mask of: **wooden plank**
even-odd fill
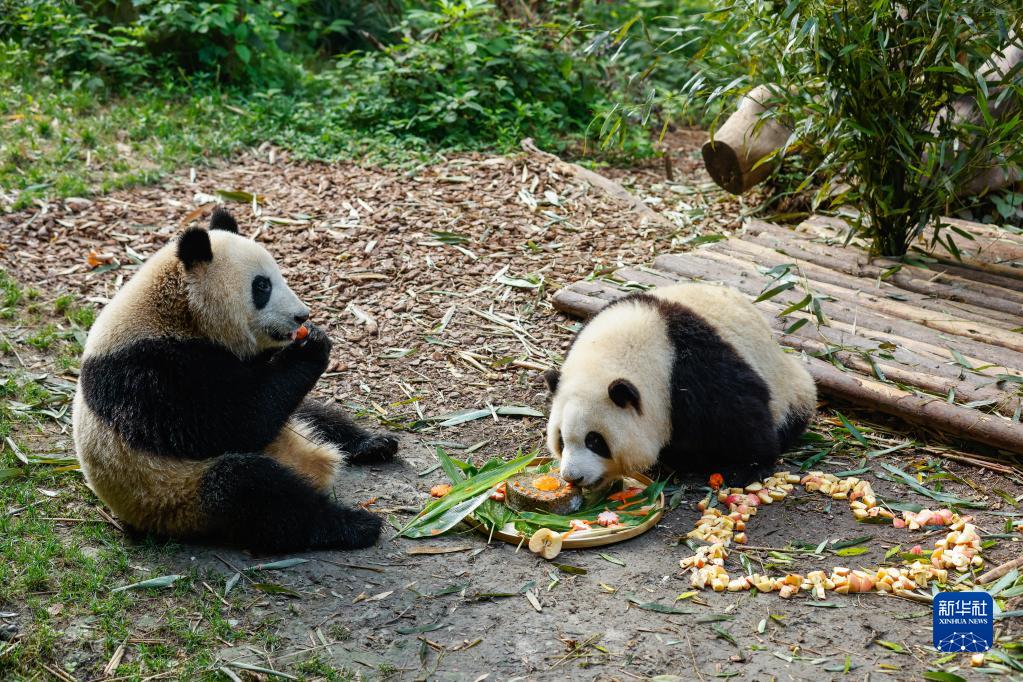
[[[947,348],[933,346],[914,340],[855,327],[833,320],[829,326],[819,328],[814,324],[803,325],[794,335],[822,344],[820,352],[828,348],[840,347],[873,355],[874,362],[882,368],[902,366],[906,369],[934,378],[925,385],[902,379],[896,380],[929,390],[943,380],[944,394],[948,387],[955,387],[960,395],[970,394],[965,401],[983,400],[1006,395],[1002,391],[995,389],[986,390],[996,381],[996,376],[975,372],[968,372],[956,363]],[[615,278],[656,286],[667,286],[679,282],[679,275],[654,271],[648,268],[642,270],[627,267],[616,271]],[[757,305],[768,314],[768,320],[777,332],[782,332],[793,323],[791,319],[778,316],[786,306],[768,299]],[[974,367],[985,365],[980,359],[963,356]],[[799,348],[796,343],[789,343],[789,336],[784,336],[781,343]],[[891,362],[875,356],[879,353],[892,356]],[[805,317],[814,322],[812,316],[795,313],[789,317]],[[1023,374],[1004,367],[1003,373]],[[857,367],[867,366],[870,375],[869,363],[865,359]],[[895,347],[880,350],[879,346],[884,343]],[[862,359],[861,355],[847,354]]]
[[[766,282],[764,277],[749,263],[742,263],[740,268],[736,268],[734,259],[727,259],[729,263],[709,262],[711,254],[703,248],[684,255],[662,255],[655,260],[654,266],[656,270],[673,273],[692,279],[703,279],[725,283],[753,297],[758,296]],[[859,306],[836,300],[822,303],[828,318],[852,325],[898,335],[904,338],[923,340],[935,347],[948,348],[953,342],[944,339],[935,331],[917,323],[886,316]],[[954,346],[958,352],[981,360],[982,364],[1011,369],[1023,368],[1023,359],[1019,353],[964,337],[954,340]],[[800,291],[791,290],[774,297],[780,302],[791,304],[799,301],[805,295]]]
[[[939,391],[945,396],[951,387],[962,403],[1007,397],[1003,391],[992,388],[996,380],[995,376],[965,371],[963,367],[954,363],[951,354],[945,349],[902,338],[832,321],[830,326],[819,328],[812,324],[805,325],[791,335],[782,336],[781,343],[816,354],[842,349],[835,354],[850,361],[846,364],[873,375],[873,366],[864,356],[870,355],[875,367],[894,381],[918,387],[926,391]],[[657,286],[666,286],[677,283],[679,279],[677,275],[633,268],[623,268],[615,272],[615,278]],[[768,320],[777,333],[783,333],[792,321],[778,316],[785,306],[770,300],[757,305],[768,314]],[[605,289],[591,307],[597,307],[619,292],[608,293]],[[984,364],[981,360],[964,356],[964,360],[977,368]],[[879,349],[880,344],[890,344],[893,348]],[[1012,414],[1016,407],[1009,405],[1007,414]],[[811,317],[795,313],[794,317]],[[915,382],[913,376],[923,377]],[[890,360],[879,356],[890,356]],[[1006,368],[1004,372],[1015,372]]]
[[[1023,318],[1018,311],[1009,312],[981,308],[972,304],[936,299],[911,291],[901,289],[888,281],[862,278],[821,266],[790,254],[782,254],[770,248],[752,241],[729,239],[712,246],[707,250],[727,253],[743,260],[748,260],[762,266],[772,267],[783,264],[797,265],[801,274],[811,280],[841,287],[851,292],[860,292],[874,296],[897,297],[901,303],[923,309],[945,314],[952,311],[958,317],[1000,328],[1004,327],[1010,329],[1023,326]]]
[[[903,289],[938,298],[974,304],[1016,315],[1023,313],[1023,291],[1007,288],[956,276],[943,269],[930,270],[882,258],[869,259],[866,255],[852,248],[838,251],[833,247],[799,238],[792,234],[772,230],[770,224],[752,220],[747,226],[743,241],[751,241],[794,257],[802,259],[830,269],[873,280],[883,279]]]

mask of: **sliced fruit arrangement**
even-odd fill
[[[961,516],[949,509],[906,511],[901,518],[880,504],[869,482],[854,477],[840,478],[832,474],[813,471],[801,477],[789,472],[781,472],[744,488],[717,488],[717,501],[726,506],[727,512],[711,504],[713,492],[696,505],[703,514],[687,537],[708,543],[697,548],[695,554],[680,561],[681,568],[688,571],[692,586],[701,589],[709,587],[716,591],[741,591],[755,588],[762,592],[777,592],[781,598],[790,598],[805,589],[817,599],[824,599],[826,589],[842,594],[878,591],[898,593],[928,586],[931,581],[947,582],[949,569],[963,571],[983,565],[980,537],[969,516]],[[793,573],[775,577],[754,573],[736,578],[730,577],[724,567],[731,544],[741,545],[747,542],[746,526],[760,506],[784,500],[798,482],[809,492],[820,492],[834,499],[848,500],[854,517],[861,522],[892,522],[894,527],[914,530],[927,526],[947,526],[951,531],[936,543],[927,562],[919,545],[909,552],[922,558],[906,560],[904,567],[885,567],[867,571],[838,566],[829,573],[818,569],[805,575]]]

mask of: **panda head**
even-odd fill
[[[547,435],[547,445],[551,453],[560,460],[561,478],[584,487],[595,487],[610,478],[619,478],[628,473],[646,470],[656,463],[664,437],[645,415],[650,396],[644,397],[635,383],[624,377],[601,379],[596,376],[573,376],[563,379],[560,373],[551,369],[545,376],[553,397]]]
[[[184,278],[190,311],[205,334],[243,356],[248,356],[288,344],[294,332],[308,319],[310,310],[287,285],[276,262],[264,248],[252,240],[240,235],[234,218],[225,210],[218,207],[211,216],[210,229],[192,228],[183,233],[177,243],[176,254],[184,270]]]

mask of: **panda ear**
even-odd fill
[[[548,369],[543,374],[545,380],[551,394],[555,394],[560,378],[560,371],[556,369]]]
[[[187,270],[192,270],[195,266],[212,261],[213,256],[209,233],[203,228],[190,228],[182,234],[178,240],[177,249],[177,255]]]
[[[636,409],[637,413],[641,413],[640,395],[638,390],[629,380],[620,378],[615,380],[609,385],[608,390],[609,397],[618,407],[625,408],[630,405]]]
[[[236,220],[227,210],[219,206],[213,209],[210,219],[209,230],[221,230],[234,233],[238,233],[238,226]]]

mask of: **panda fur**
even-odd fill
[[[547,437],[548,449],[561,460],[562,477],[588,487],[606,478],[647,469],[659,462],[680,472],[720,472],[735,486],[762,477],[782,452],[796,443],[816,409],[816,388],[800,358],[783,352],[764,319],[743,294],[727,287],[691,282],[629,295],[608,305],[580,329],[560,370],[545,375],[553,395]]]
[[[213,213],[209,230],[194,227],[154,254],[103,310],[88,335],[73,410],[73,430],[77,454],[88,485],[130,528],[159,535],[228,544],[263,552],[293,551],[316,548],[360,548],[376,542],[381,519],[365,510],[344,508],[329,497],[340,466],[344,461],[379,461],[391,458],[397,449],[397,439],[364,431],[338,409],[306,398],[328,364],[331,342],[321,330],[311,326],[304,341],[291,340],[295,331],[308,319],[309,310],[285,283],[273,258],[259,244],[238,234],[235,219],[219,207]]]

